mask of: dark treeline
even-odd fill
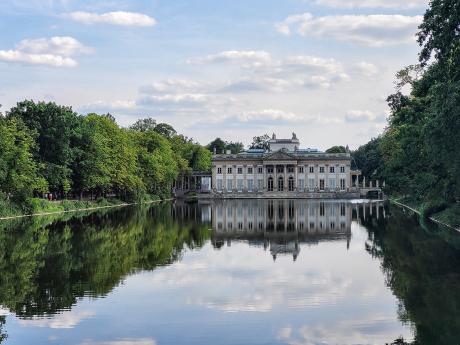
[[[114,195],[122,199],[141,199],[148,195],[163,197],[170,195],[172,183],[180,173],[189,173],[193,170],[209,170],[211,162],[211,152],[191,139],[179,134],[168,124],[158,123],[152,119],[141,119],[129,128],[121,128],[110,114],[100,115],[94,113],[83,116],[76,113],[70,108],[53,103],[35,102],[26,100],[19,103],[0,117],[0,199],[22,204],[29,198],[49,192],[61,198],[70,197],[99,197],[109,195]]]
[[[417,201],[421,202],[429,200],[434,207],[453,203],[460,199],[460,41],[460,2],[456,0],[432,0],[417,34],[421,50],[418,64],[408,67],[397,73],[396,92],[387,99],[391,112],[385,132],[378,138],[359,148],[354,154],[354,158],[363,170],[365,175],[386,180],[389,191],[402,195],[409,195]],[[412,91],[407,95],[401,91],[408,87]]]

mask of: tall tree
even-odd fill
[[[35,141],[28,128],[24,125],[20,119],[14,118],[4,119],[0,117],[0,192],[4,193],[6,198],[11,198],[18,201],[24,201],[27,197],[32,197],[34,192],[44,192],[47,188],[47,184],[45,180],[38,175],[39,166],[33,159],[32,153],[35,148]]]
[[[268,141],[270,138],[270,136],[269,135],[265,133],[264,135],[258,136],[253,137],[253,140],[249,147],[252,149],[263,149],[267,150],[269,149],[269,145]]]
[[[47,103],[43,102],[36,103],[30,99],[20,102],[7,113],[8,118],[20,118],[30,130],[37,133],[37,143],[35,157],[41,164],[43,177],[47,180],[49,187],[52,192],[67,193],[71,187],[71,165],[74,159],[74,150],[75,142],[78,138],[80,119],[71,107],[60,106],[52,102]]]

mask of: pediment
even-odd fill
[[[281,151],[277,151],[272,153],[271,153],[264,157],[264,160],[277,160],[281,161],[290,160],[296,160],[296,157],[286,152]]]

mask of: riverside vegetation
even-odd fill
[[[142,201],[163,198],[170,196],[172,184],[180,173],[186,174],[194,170],[209,170],[211,162],[211,152],[191,139],[179,134],[169,125],[149,118],[140,120],[129,128],[121,128],[110,114],[100,115],[92,113],[85,116],[79,115],[69,107],[48,103],[24,100],[0,117],[0,216],[39,212],[47,212],[95,206],[104,206],[125,201]],[[73,199],[50,203],[39,197],[44,193],[51,193],[59,199]]]
[[[363,175],[368,178],[385,180],[387,185],[387,193],[398,200],[415,208],[425,217],[435,215],[435,218],[460,228],[460,54],[460,2],[453,0],[432,0],[417,34],[418,41],[421,47],[418,64],[409,66],[397,73],[396,92],[387,98],[391,113],[388,120],[388,125],[383,134],[360,147],[353,155],[358,167],[362,169]],[[407,88],[411,89],[409,94],[402,93]]]

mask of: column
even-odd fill
[[[265,164],[263,164],[263,191],[266,192],[268,187],[267,179],[267,175],[266,170],[267,168]]]
[[[300,165],[296,164],[294,166],[294,191],[298,191],[298,172],[299,166]]]

